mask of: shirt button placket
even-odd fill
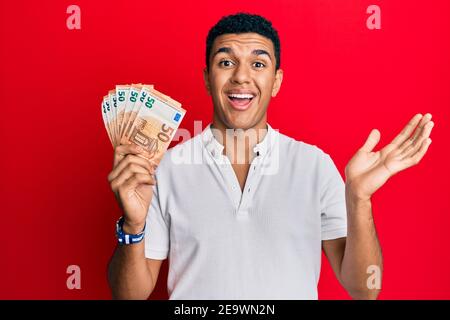
[[[252,201],[254,190],[254,184],[258,177],[257,176],[256,167],[258,162],[256,162],[252,164],[252,168],[250,169],[248,177],[248,185],[246,182],[246,187],[243,191],[242,197],[242,201],[240,205],[239,209],[237,213],[238,217],[247,217],[249,214],[248,210],[249,208],[249,203],[252,203]]]

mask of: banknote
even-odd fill
[[[124,117],[126,102],[128,98],[130,87],[129,85],[116,85],[117,106],[117,113],[118,111],[117,119],[119,135],[122,130],[122,122]]]
[[[132,143],[140,146],[145,150],[141,156],[158,165],[174,136],[179,126],[185,115],[186,111],[179,102],[164,94],[156,90],[153,85],[136,83],[138,84],[118,85],[113,90],[109,90],[107,95],[103,97],[101,105],[102,117],[106,131],[111,143],[114,148],[120,144]]]

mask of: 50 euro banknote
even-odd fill
[[[132,143],[141,146],[144,151],[141,156],[147,159],[154,164],[158,165],[174,136],[186,112],[182,107],[180,103],[166,95],[154,89],[153,85],[131,84],[133,85],[118,85],[115,90],[110,91],[107,99],[105,95],[102,104],[102,111],[104,123],[113,147],[122,144]]]

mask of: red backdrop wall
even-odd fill
[[[100,110],[100,98],[116,84],[136,82],[153,83],[158,89],[180,101],[188,111],[181,127],[193,130],[193,120],[211,121],[212,104],[203,87],[204,48],[207,31],[221,16],[239,11],[259,13],[272,20],[280,35],[282,44],[282,64],[285,74],[282,90],[269,108],[269,122],[283,133],[318,146],[331,155],[342,174],[347,161],[362,144],[372,128],[378,128],[382,135],[380,146],[388,143],[414,113],[432,112],[435,123],[429,152],[420,164],[392,178],[373,198],[374,216],[385,258],[385,271],[381,299],[450,298],[449,246],[448,229],[450,224],[448,151],[450,98],[450,2],[445,0],[427,1],[319,1],[315,0],[239,1],[78,1],[2,1],[0,5],[0,93],[1,181],[0,185],[1,217],[0,298],[51,299],[110,299],[106,276],[106,267],[115,246],[114,225],[121,214],[106,179],[112,165],[112,150],[103,126]],[[328,263],[324,259],[318,294],[323,299],[349,298],[336,280]],[[66,27],[67,7],[76,3],[81,9],[81,30],[70,30]],[[366,7],[376,3],[381,9],[381,30],[368,30]],[[81,269],[81,290],[69,290],[66,286],[68,265],[78,265]],[[165,263],[153,298],[167,298],[166,288],[167,264]]]

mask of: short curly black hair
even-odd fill
[[[271,40],[274,46],[276,65],[276,70],[280,69],[280,40],[277,32],[273,27],[271,22],[262,16],[246,13],[239,13],[231,15],[224,16],[209,30],[206,41],[206,62],[207,70],[209,70],[210,65],[209,60],[214,40],[219,36],[225,34],[256,33]]]

